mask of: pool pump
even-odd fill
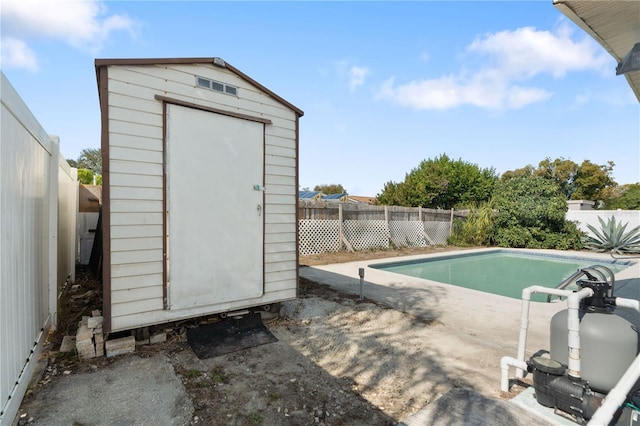
[[[638,355],[639,347],[638,329],[629,322],[616,314],[616,298],[612,297],[613,290],[611,284],[605,281],[599,281],[590,277],[586,280],[578,280],[577,284],[580,290],[587,288],[591,289],[593,294],[580,300],[578,316],[579,320],[579,332],[572,334],[569,308],[559,312],[553,316],[550,326],[551,333],[549,358],[539,353],[531,357],[527,363],[527,371],[533,374],[533,385],[536,399],[539,404],[556,409],[557,414],[563,414],[580,424],[584,424],[592,418],[607,395],[617,384]],[[640,424],[638,407],[640,396],[640,380],[633,385],[625,403],[615,414],[610,424]]]

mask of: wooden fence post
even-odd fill
[[[354,250],[352,246],[348,240],[346,238],[344,234],[343,225],[343,213],[342,204],[338,203],[339,228],[339,232],[340,238],[349,251],[354,252]]]
[[[454,210],[455,209],[451,208],[450,220],[449,235],[450,237],[452,234],[453,228]]]

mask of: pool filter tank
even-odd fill
[[[616,314],[612,298],[605,296],[609,289],[608,283],[599,281],[587,281],[579,280],[578,285],[582,288],[588,287],[594,289],[594,295],[582,301],[580,308],[580,350],[581,378],[588,382],[591,389],[598,392],[607,393],[616,385],[626,370],[636,357],[638,353],[638,333],[636,328],[629,322]],[[567,322],[568,310],[564,310],[557,313],[552,317],[550,325],[550,358],[564,364],[568,364],[568,329]]]
[[[569,352],[568,333],[568,310],[560,311],[553,316],[550,325],[550,357],[535,355],[527,362],[528,370],[533,373],[533,384],[537,401],[544,406],[554,408],[570,415],[579,423],[584,423],[589,420],[601,404],[607,393],[614,388],[639,353],[639,344],[638,329],[625,319],[616,314],[615,300],[612,296],[612,287],[608,282],[591,279],[576,282],[581,289],[591,287],[594,296],[581,300],[579,309],[580,327],[580,377],[572,377],[567,372]],[[618,420],[629,418],[632,412],[637,415],[638,411],[626,407],[618,413]],[[640,394],[639,384],[636,384],[631,396]],[[635,422],[626,423],[613,422],[612,424],[640,424]]]

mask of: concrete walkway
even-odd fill
[[[81,373],[64,376],[54,381],[40,392],[35,399],[29,403],[29,417],[34,417],[36,422],[29,425],[55,426],[82,425],[153,425],[180,426],[190,424],[193,411],[193,406],[180,380],[176,375],[173,367],[165,355],[160,354],[150,357],[127,357],[115,362],[111,367],[91,373]]]

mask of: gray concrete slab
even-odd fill
[[[97,425],[121,426],[130,425],[185,425],[190,423],[193,411],[193,406],[171,364],[165,355],[160,354],[150,357],[129,356],[118,361],[107,369],[68,375],[54,381],[42,391],[37,393],[34,400],[28,402],[28,414],[36,419],[34,425]]]
[[[544,426],[557,424],[540,417],[535,413],[521,408],[506,401],[489,398],[469,389],[453,389],[420,411],[401,422],[398,426],[471,426],[475,425],[480,426],[488,425],[495,426],[504,426],[531,425]]]

